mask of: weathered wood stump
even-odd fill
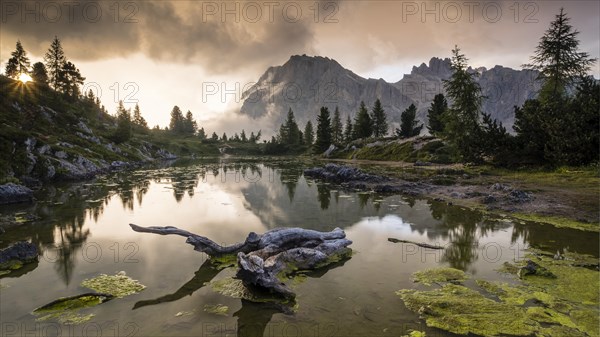
[[[222,246],[207,238],[172,226],[162,227],[141,227],[130,223],[130,226],[134,231],[164,235],[179,235],[187,238],[186,243],[192,245],[196,251],[203,252],[214,257],[229,255],[237,255],[238,270],[236,275],[246,286],[264,288],[287,299],[295,298],[294,292],[282,281],[287,274],[300,270],[310,270],[320,268],[350,256],[352,251],[348,247],[352,242],[346,238],[345,232],[341,229],[337,228],[330,232],[321,232],[313,230],[298,228],[279,228],[268,231],[261,235],[253,232],[249,233],[245,241],[228,246]]]

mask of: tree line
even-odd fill
[[[81,96],[80,87],[86,79],[81,74],[78,68],[66,58],[60,39],[56,35],[43,58],[44,62],[36,62],[31,67],[31,62],[19,39],[16,43],[16,49],[12,53],[6,65],[5,72],[5,76],[15,79],[20,79],[24,75],[28,75],[39,85],[48,85],[57,91],[72,99],[77,99]]]

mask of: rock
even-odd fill
[[[38,154],[43,155],[44,155],[51,152],[51,148],[50,145],[44,144],[44,145],[38,148],[37,150]]]
[[[158,149],[155,154],[155,158],[160,159],[166,160],[177,159],[177,156],[174,154],[169,152],[169,151],[162,149]]]
[[[365,146],[368,148],[376,147],[384,145],[385,144],[381,141],[375,141],[377,142],[370,143]]]
[[[55,157],[61,159],[65,159],[69,156],[68,155],[65,151],[58,151],[55,153]]]
[[[331,144],[327,150],[323,153],[323,156],[328,157],[337,149],[335,145]]]
[[[338,183],[350,182],[359,183],[363,183],[367,182],[372,183],[377,183],[389,181],[389,178],[368,174],[365,173],[358,169],[353,167],[333,164],[327,164],[324,168],[317,167],[304,170],[304,175],[310,177],[317,178]]]
[[[453,192],[450,194],[450,198],[451,197],[455,199],[462,199],[466,198],[466,195],[462,193],[458,192]]]
[[[526,265],[520,268],[518,272],[519,279],[529,275],[533,275],[538,276],[550,278],[556,278],[556,275],[555,275],[547,269],[534,262],[528,259]]]
[[[414,166],[430,166],[433,164],[430,162],[426,162],[418,161],[414,163]]]
[[[492,195],[486,195],[482,200],[482,202],[485,204],[489,204],[494,203],[498,200]]]
[[[125,162],[121,161],[113,161],[111,164],[111,168],[114,169],[118,170],[123,169],[129,166],[129,164]]]
[[[25,202],[29,202],[33,201],[33,191],[25,186],[19,185],[12,183],[7,183],[9,184],[0,185],[0,204],[8,204]]]
[[[496,191],[507,192],[512,190],[512,188],[510,186],[499,183],[494,183],[490,188],[491,190]]]
[[[20,179],[20,180],[26,187],[34,189],[38,189],[41,188],[42,185],[40,180],[29,176],[22,176]]]
[[[80,127],[78,128],[89,135],[93,135],[93,133],[91,129],[82,121],[79,121],[78,125],[76,126]]]
[[[534,199],[532,194],[519,190],[514,190],[509,193],[508,198],[509,198],[511,202],[520,204],[521,203],[529,202],[533,200]]]
[[[33,262],[37,260],[38,255],[38,251],[37,247],[33,244],[29,242],[24,241],[20,241],[4,249],[0,250],[0,270],[13,269],[19,269],[24,264]]]
[[[101,144],[101,142],[99,138],[95,136],[91,135],[86,135],[80,132],[76,132],[75,134],[81,138],[87,140],[96,144]]]

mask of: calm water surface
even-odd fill
[[[351,191],[302,177],[303,164],[287,160],[264,162],[236,159],[215,159],[175,165],[171,167],[116,174],[89,182],[49,187],[39,192],[37,205],[0,208],[0,214],[24,212],[38,216],[36,220],[0,235],[0,248],[15,240],[33,240],[44,254],[39,262],[0,279],[0,313],[3,336],[373,336],[399,336],[411,329],[426,330],[429,336],[448,336],[446,332],[427,328],[394,293],[398,289],[422,287],[411,282],[411,273],[426,268],[448,266],[464,270],[477,278],[496,280],[504,277],[495,271],[502,263],[520,257],[523,249],[531,245],[551,250],[563,249],[597,255],[598,237],[590,239],[584,232],[554,228],[546,225],[518,223],[442,203]],[[135,233],[128,227],[129,222],[144,226],[176,226],[226,244],[243,241],[250,231],[261,233],[273,228],[294,226],[325,231],[341,226],[352,241],[353,255],[349,260],[310,274],[292,285],[297,295],[297,310],[293,315],[272,304],[258,304],[227,297],[213,291],[206,283],[234,275],[234,269],[216,270],[205,255],[194,251],[182,237]],[[58,298],[90,291],[79,285],[84,279],[123,271],[148,287],[142,293],[111,301],[83,312],[96,314],[90,322],[76,326],[65,326],[52,322],[36,322],[31,310]],[[444,250],[435,251],[387,241],[390,237],[446,246]],[[205,305],[228,305],[227,316],[204,312]]]

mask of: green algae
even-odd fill
[[[460,285],[450,283],[442,284],[442,288],[422,291],[411,289],[396,292],[403,300],[407,308],[421,315],[429,326],[438,328],[458,334],[473,334],[485,336],[510,335],[563,336],[600,336],[600,317],[599,300],[600,279],[597,271],[579,267],[576,263],[594,263],[598,259],[566,252],[562,258],[554,260],[551,254],[533,250],[525,256],[555,276],[551,278],[533,274],[514,279],[517,284],[511,284],[481,280],[475,280],[477,287],[473,289]],[[515,264],[506,264],[502,271],[516,276],[525,261],[519,261]],[[414,278],[418,279],[424,275],[437,275],[439,272],[429,270],[415,273]],[[427,278],[425,284],[440,283]]]
[[[458,334],[466,334],[471,333],[484,336],[513,335],[530,335],[537,331],[539,326],[526,315],[526,311],[518,306],[492,300],[487,298],[477,291],[456,284],[444,284],[442,288],[429,291],[407,290],[407,289],[396,292],[403,300],[407,308],[424,316],[428,326],[434,327]]]
[[[229,267],[235,267],[237,264],[237,256],[234,254],[225,254],[227,255],[215,256],[211,256],[210,259],[213,265],[219,270],[225,269]]]
[[[426,337],[426,333],[425,332],[413,330],[407,335],[401,336],[404,337]]]
[[[567,228],[585,231],[600,232],[600,223],[592,223],[579,221],[563,217],[553,216],[548,216],[537,214],[513,213],[512,217],[517,219],[539,223],[548,224],[558,228]]]
[[[94,314],[80,314],[79,311],[85,309],[94,307],[113,298],[103,294],[94,295],[89,293],[89,295],[72,297],[60,298],[48,304],[34,310],[33,314],[38,317],[35,321],[40,321],[55,320],[64,325],[75,325],[85,323],[94,317]]]
[[[432,269],[428,269],[421,271],[415,272],[413,275],[413,281],[424,284],[429,286],[435,283],[459,283],[463,282],[468,278],[466,274],[462,271],[454,268],[434,268]]]
[[[145,289],[146,287],[137,281],[130,278],[131,277],[126,276],[124,272],[121,272],[115,275],[110,275],[102,274],[94,278],[84,280],[81,284],[81,286],[94,290],[98,292],[111,294],[116,297],[120,298],[137,293]]]
[[[215,305],[205,305],[204,307],[204,311],[208,313],[214,314],[216,315],[227,316],[229,309],[229,307],[221,304],[217,304]]]

